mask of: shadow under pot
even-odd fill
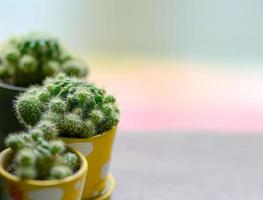
[[[88,162],[89,166],[87,179],[84,188],[82,199],[103,199],[103,193],[107,193],[110,191],[105,191],[105,188],[107,188],[107,181],[114,179],[110,174],[109,170],[112,150],[116,133],[117,127],[113,127],[112,129],[103,133],[99,135],[88,138],[70,138],[60,137],[60,139],[64,141],[67,145],[81,152]],[[109,188],[113,188],[112,183],[111,183]],[[112,194],[112,189],[110,189],[110,190]],[[107,199],[109,198],[104,198]]]
[[[14,102],[16,98],[18,95],[26,90],[26,88],[10,85],[0,82],[0,150],[4,150],[4,146],[3,142],[9,133],[18,131],[23,129],[23,126],[21,125],[16,117],[16,115],[14,107]]]
[[[70,150],[78,156],[80,160],[80,167],[78,171],[74,174],[70,176],[63,179],[57,180],[22,180],[7,171],[6,169],[12,157],[12,151],[9,147],[0,153],[0,181],[0,199],[3,200],[81,200],[82,193],[86,178],[88,166],[87,162],[85,158],[82,154],[75,150],[70,148]]]

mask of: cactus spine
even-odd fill
[[[75,58],[66,51],[62,46],[57,39],[43,34],[30,34],[28,35],[11,39],[3,46],[0,55],[0,79],[4,82],[15,85],[20,86],[27,86],[32,84],[41,83],[46,77],[53,76],[59,73],[59,72],[63,72],[69,76],[84,77],[87,73],[87,67],[85,63]]]
[[[68,77],[63,74],[59,74],[58,76],[46,80],[43,86],[35,87],[30,88],[27,92],[23,94],[17,99],[16,106],[16,111],[21,122],[28,127],[43,123],[43,121],[54,125],[60,136],[84,138],[91,137],[102,133],[117,125],[119,120],[119,110],[116,101],[114,97],[106,94],[105,90],[99,88],[92,84],[72,77]]]
[[[79,166],[79,159],[77,155],[67,150],[65,144],[61,141],[54,138],[56,137],[50,137],[50,132],[54,127],[50,124],[42,125],[35,127],[28,132],[24,133],[16,134],[9,135],[5,142],[7,146],[13,150],[13,158],[9,164],[9,172],[12,173],[22,179],[50,180],[55,179],[61,179],[71,175],[78,170]]]

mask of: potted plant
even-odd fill
[[[13,103],[15,96],[24,91],[29,86],[33,84],[39,84],[47,77],[55,75],[61,72],[63,72],[70,76],[83,77],[87,74],[88,71],[85,63],[74,57],[62,47],[58,40],[50,36],[42,34],[27,34],[29,35],[13,38],[7,41],[6,44],[2,45],[0,51],[0,126],[0,141],[3,141],[7,133],[19,130],[22,128],[17,121],[13,112]],[[4,145],[0,143],[0,150]]]
[[[6,143],[9,148],[0,153],[0,173],[2,188],[0,195],[2,200],[58,200],[80,200],[82,195],[84,184],[86,180],[87,168],[87,162],[84,156],[74,149],[66,147],[64,143],[56,138],[57,131],[55,129],[47,127],[44,122],[37,127],[25,133],[13,134],[8,136]]]
[[[16,109],[19,120],[27,127],[33,127],[45,122],[48,126],[54,124],[59,133],[59,137],[70,146],[79,150],[86,158],[89,164],[88,175],[86,184],[84,188],[83,199],[99,196],[105,187],[107,179],[109,175],[109,167],[111,156],[111,152],[116,132],[116,128],[119,121],[119,111],[118,106],[114,97],[106,94],[106,90],[96,87],[94,84],[60,74],[54,78],[47,79],[42,86],[37,87],[33,87],[28,90],[19,97],[16,102]]]

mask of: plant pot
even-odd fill
[[[114,141],[116,133],[117,128],[115,127],[110,130],[103,133],[103,134],[99,135],[89,138],[65,138],[61,137],[61,139],[69,146],[78,150],[82,153],[87,160],[89,164],[88,174],[86,184],[85,184],[82,198],[84,199],[95,198],[96,194],[100,194],[104,189],[106,185],[106,181],[109,174],[109,168],[111,157],[112,148]]]
[[[115,187],[115,181],[114,177],[110,174],[107,178],[106,182],[106,186],[102,192],[98,195],[96,196],[98,197],[93,200],[97,200],[110,200],[110,199]]]
[[[88,165],[85,158],[77,151],[73,149],[69,149],[73,152],[77,154],[81,161],[81,165],[79,170],[73,175],[60,180],[26,180],[22,181],[22,180],[6,171],[5,169],[12,155],[12,149],[6,149],[0,153],[0,174],[2,183],[1,200],[81,200],[82,193],[83,189],[86,179]]]
[[[4,140],[9,133],[12,132],[18,131],[23,129],[16,116],[13,104],[16,96],[25,91],[25,88],[19,87],[14,86],[3,83],[0,82],[0,150],[4,150]]]

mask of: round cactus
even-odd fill
[[[29,35],[14,38],[10,39],[2,48],[0,55],[0,79],[4,82],[15,85],[20,86],[27,86],[33,84],[40,83],[47,77],[53,76],[59,73],[59,72],[63,72],[69,76],[84,77],[88,72],[87,66],[85,63],[71,55],[64,49],[57,39],[43,34],[27,34]]]
[[[45,76],[52,76],[56,74],[60,71],[60,66],[59,62],[55,61],[51,61],[53,60],[49,61],[43,66],[43,72]]]
[[[65,137],[86,138],[101,134],[106,131],[117,125],[119,121],[119,110],[115,99],[112,95],[107,95],[105,90],[97,87],[93,84],[72,77],[68,77],[64,74],[60,74],[55,77],[47,79],[42,86],[29,88],[29,90],[18,98],[16,105],[18,115],[21,120],[26,126],[30,126],[43,123],[42,121],[54,125],[59,135]],[[25,107],[27,112],[23,112]],[[41,110],[39,107],[41,104]]]
[[[10,173],[12,173],[22,179],[35,179],[39,180],[60,179],[72,175],[79,167],[79,159],[75,153],[68,151],[65,145],[62,141],[55,139],[49,139],[45,138],[45,132],[40,130],[38,127],[34,127],[33,129],[26,133],[24,133],[9,135],[5,142],[7,146],[13,150],[13,156],[9,164],[11,167]]]
[[[23,55],[20,60],[18,64],[18,68],[23,72],[26,73],[30,74],[28,73],[33,73],[37,71],[37,61],[33,56],[27,55]]]
[[[40,133],[42,133],[44,138],[48,140],[55,139],[58,135],[58,131],[54,123],[50,122],[51,121],[41,120],[36,126],[35,128],[30,131],[42,132]]]
[[[56,166],[51,169],[50,174],[50,178],[53,179],[61,179],[66,177],[72,174],[73,173],[72,169],[69,168],[69,167],[61,165],[62,166]]]
[[[19,60],[20,54],[19,50],[18,49],[13,47],[9,47],[8,49],[7,47],[3,53],[3,56],[6,60],[7,61],[10,63],[15,63]]]
[[[58,97],[54,97],[54,98],[50,100],[49,104],[49,108],[52,112],[60,114],[65,112],[66,108],[66,104],[65,103],[62,99]]]
[[[65,74],[72,76],[78,77],[82,77],[86,75],[87,73],[87,68],[85,64],[85,63],[82,62],[78,60],[70,60],[66,62],[62,65],[62,69]]]
[[[42,113],[43,113],[45,109],[42,103],[37,97],[36,95],[31,94],[29,95],[21,95],[20,98],[17,99],[16,105],[16,109],[18,113],[19,118],[22,122],[24,124],[27,126],[28,125],[35,125],[41,119]]]
[[[20,150],[17,154],[15,158],[17,164],[22,166],[23,167],[33,167],[35,164],[36,158],[34,154],[30,149],[25,148],[21,150]]]
[[[62,163],[67,166],[71,168],[71,169],[75,167],[78,163],[78,156],[77,158],[76,154],[69,152],[64,154]]]

